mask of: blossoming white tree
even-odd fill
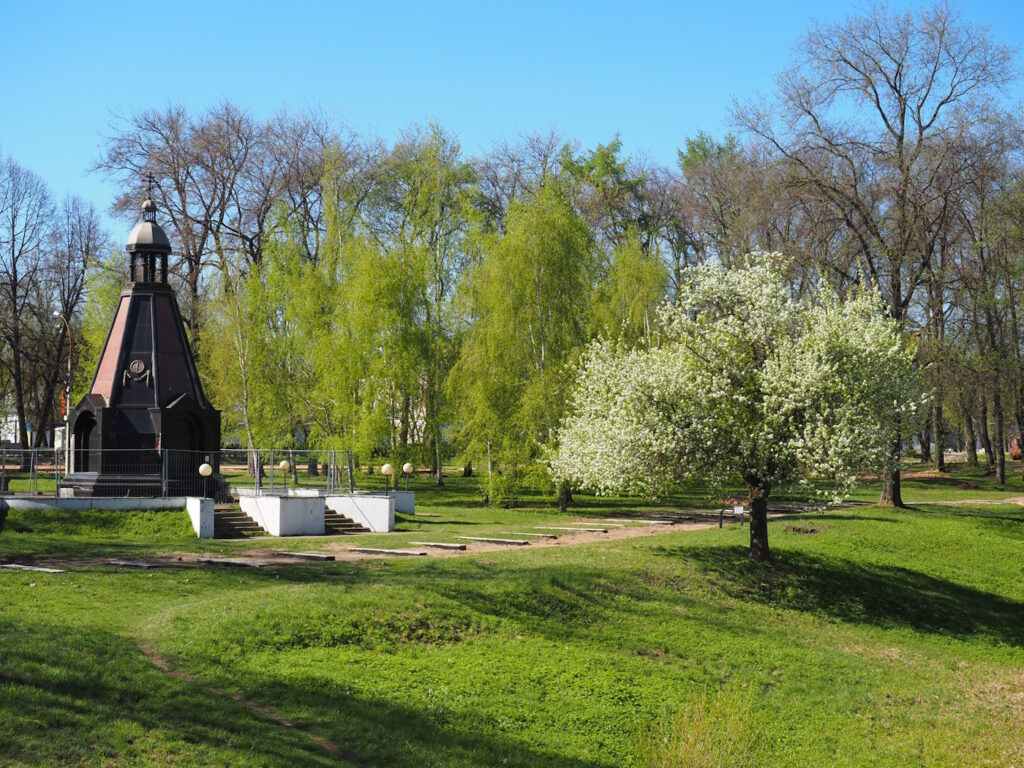
[[[812,301],[792,299],[783,279],[784,263],[778,254],[749,256],[746,266],[729,270],[706,265],[689,270],[676,302],[661,310],[662,340],[643,350],[620,350],[607,341],[594,343],[583,358],[551,466],[555,476],[605,493],[625,491],[655,494],[685,480],[741,478],[747,486],[751,511],[750,559],[768,560],[767,499],[772,489],[785,484],[802,484],[838,499],[852,488],[858,470],[883,468],[899,421],[921,405],[912,349],[887,315],[877,294],[865,291],[844,301],[824,291]]]

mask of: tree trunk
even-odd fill
[[[561,480],[558,485],[558,501],[559,511],[562,513],[566,513],[570,504],[572,503],[572,493],[571,486],[568,480]]]
[[[263,485],[263,481],[266,475],[263,465],[263,459],[259,451],[250,449],[248,461],[250,468],[250,474],[254,477],[256,489],[262,489]]]
[[[20,453],[21,459],[19,470],[25,472],[30,470],[28,449],[32,447],[28,437],[24,382],[22,372],[20,342],[17,341],[19,335],[15,334],[15,342],[11,344],[12,349],[11,353],[13,366],[13,382],[15,397],[15,405],[17,421],[17,441],[22,449]]]
[[[905,506],[902,499],[900,484],[900,473],[901,439],[898,431],[890,452],[889,467],[882,472],[882,488],[879,505],[900,508]]]
[[[973,419],[969,409],[961,402],[961,418],[963,422],[965,435],[966,462],[968,467],[972,468],[977,467],[978,463],[977,449],[976,446],[977,436],[974,428]]]
[[[942,427],[943,409],[941,404],[937,401],[933,404],[932,423],[932,440],[935,446],[934,457],[934,465],[936,470],[941,471],[945,470],[944,455],[943,432]]]
[[[995,457],[997,483],[1001,485],[1005,484],[1005,459],[1004,436],[1003,413],[1000,393],[997,385],[993,392],[993,414],[995,430],[995,438],[992,442],[993,448],[998,451]]]
[[[767,506],[768,492],[757,486],[748,486],[751,512],[750,527],[750,540],[749,559],[753,562],[765,562],[770,560],[770,553],[768,540],[767,519]]]
[[[920,464],[927,464],[931,462],[931,442],[929,434],[928,424],[926,423],[918,435],[918,438],[920,446]]]
[[[436,427],[434,443],[435,443],[436,484],[438,486],[443,486],[442,436],[440,426]]]
[[[186,279],[189,301],[187,316],[188,338],[192,348],[194,358],[198,364],[202,353],[200,347],[200,292],[199,287],[201,264],[200,259],[189,259]]]
[[[406,449],[409,444],[410,420],[410,410],[411,404],[409,392],[403,392],[401,406],[399,435],[400,449],[399,454],[404,459]]]
[[[984,394],[982,393],[979,398],[980,405],[979,408],[980,412],[979,425],[982,446],[985,452],[986,460],[986,472],[991,473],[993,469],[993,451],[988,426],[988,415],[987,402]]]

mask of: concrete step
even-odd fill
[[[214,538],[241,538],[254,535],[264,535],[265,531],[253,520],[240,510],[237,505],[216,505],[214,515]],[[325,535],[345,535],[370,532],[369,529],[342,515],[329,511],[325,515]]]
[[[328,511],[325,514],[325,533],[337,535],[364,533],[371,532],[368,528],[336,512]]]
[[[237,505],[216,505],[214,513],[214,538],[242,538],[252,536],[264,535],[265,531],[253,520],[246,515]]]
[[[230,522],[243,522],[252,520],[249,516],[241,512],[215,512],[215,520]]]

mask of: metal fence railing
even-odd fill
[[[305,491],[329,493],[354,489],[354,478],[350,459],[346,451],[324,450],[268,449],[264,450],[224,450],[220,452],[221,473],[230,487],[240,491],[258,494],[292,493]]]
[[[53,494],[63,472],[64,455],[62,451],[51,449],[24,450],[0,447],[0,493]]]
[[[225,500],[240,494],[280,494],[329,493],[355,490],[351,456],[347,451],[276,449],[259,450],[225,449],[218,451],[196,451],[141,449],[92,450],[76,449],[68,453],[54,448],[27,449],[0,447],[0,493],[56,496],[157,497],[205,496]],[[199,472],[205,463],[211,468],[208,476]]]

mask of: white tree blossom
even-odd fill
[[[595,342],[584,356],[551,464],[554,475],[607,494],[622,491],[656,494],[695,478],[723,481],[739,476],[747,484],[752,508],[751,558],[767,559],[766,503],[770,491],[780,485],[800,484],[838,500],[853,487],[858,471],[883,468],[900,418],[906,420],[922,403],[913,361],[915,351],[886,314],[878,294],[868,289],[844,300],[822,291],[813,301],[792,299],[783,278],[785,263],[779,254],[751,255],[744,266],[726,271],[709,264],[689,269],[676,302],[661,308],[661,341],[647,348],[623,351],[608,341]]]

